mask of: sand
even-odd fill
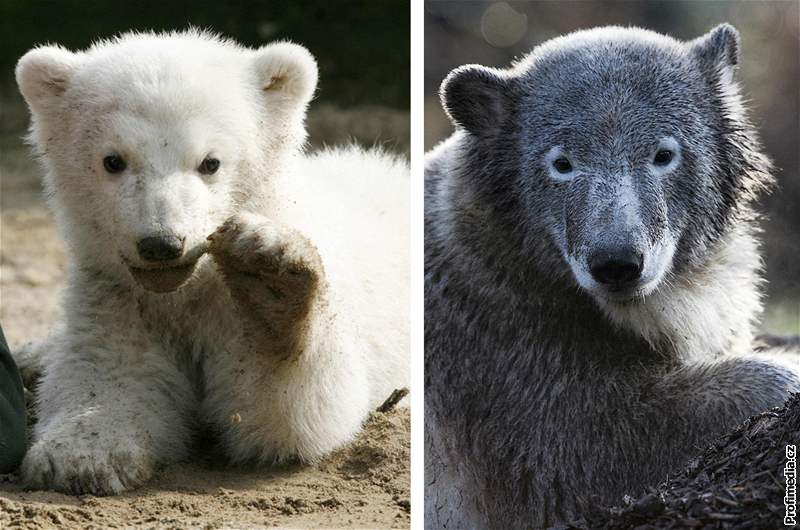
[[[298,466],[257,470],[226,467],[215,463],[214,452],[198,453],[194,462],[172,465],[161,471],[146,487],[114,497],[73,496],[41,491],[25,492],[14,475],[0,475],[0,527],[28,529],[173,528],[408,528],[410,519],[409,486],[409,417],[407,408],[387,413],[374,413],[356,442],[330,456],[316,467]]]
[[[262,528],[275,527],[308,528],[408,528],[410,523],[409,412],[405,409],[373,414],[358,439],[318,465],[260,469],[229,468],[217,463],[223,460],[212,448],[197,448],[191,462],[172,465],[160,471],[146,487],[116,497],[74,496],[42,491],[24,492],[15,475],[0,475],[0,528],[46,529],[139,528]],[[38,182],[31,179],[29,162],[20,162],[19,168],[7,160],[3,167],[0,224],[0,319],[12,349],[29,340],[44,337],[59,315],[59,295],[64,283],[65,253],[50,213],[43,206]]]

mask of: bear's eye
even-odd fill
[[[220,161],[218,159],[210,157],[206,157],[201,163],[197,170],[202,174],[207,175],[214,174],[218,169],[220,165]]]
[[[674,155],[672,151],[664,149],[660,149],[656,154],[654,158],[653,163],[657,166],[665,166],[669,164],[672,160]]]
[[[568,173],[572,171],[572,166],[570,162],[566,157],[560,157],[553,161],[553,166],[559,173],[564,174]]]
[[[108,155],[103,160],[103,164],[105,169],[108,173],[115,174],[120,173],[126,169],[126,163],[123,158],[118,155]]]

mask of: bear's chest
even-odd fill
[[[177,292],[164,295],[146,294],[137,300],[140,324],[152,342],[168,356],[173,358],[182,371],[192,374],[201,366],[205,357],[215,352],[225,350],[239,336],[240,328],[230,295],[213,270],[202,270],[191,282]]]

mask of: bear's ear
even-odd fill
[[[284,101],[304,106],[311,100],[317,85],[318,71],[316,61],[312,55],[305,47],[287,42],[278,42],[269,44],[255,51],[254,68],[260,88],[266,97],[270,99]]]
[[[732,78],[733,72],[739,60],[740,37],[738,31],[730,24],[724,23],[717,26],[706,34],[690,42],[691,51],[705,73],[713,77],[721,75]]]
[[[493,130],[503,119],[505,114],[509,109],[508,79],[500,72],[478,65],[466,65],[455,69],[443,81],[440,90],[440,95],[443,107],[455,125],[463,128],[473,134],[480,134]]]
[[[15,72],[18,86],[20,91],[30,107],[36,112],[44,112],[60,101],[69,84],[77,63],[77,55],[59,46],[45,46],[32,49],[28,52],[18,61]]]

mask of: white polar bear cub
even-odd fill
[[[43,344],[35,438],[21,469],[28,487],[97,494],[117,493],[145,482],[157,466],[186,456],[195,424],[213,427],[232,461],[269,463],[292,458],[311,463],[354,437],[371,409],[408,381],[408,172],[406,164],[384,154],[351,148],[303,156],[305,110],[318,81],[316,62],[305,48],[284,41],[253,50],[200,31],[164,34],[127,34],[76,53],[52,45],[31,50],[17,63],[17,82],[33,114],[30,139],[46,164],[46,187],[70,257],[64,324]]]

